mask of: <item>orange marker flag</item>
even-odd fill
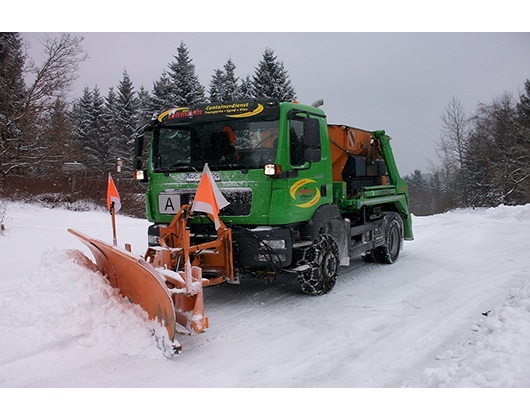
[[[119,194],[112,178],[111,174],[109,173],[108,183],[107,196],[107,207],[110,211],[112,203],[114,203],[114,212],[116,213],[120,210],[121,206],[121,202]]]
[[[207,163],[206,162],[203,171],[192,206],[191,211],[205,212],[212,215],[216,229],[220,228],[219,215],[220,209],[226,207],[229,203],[222,194],[216,184],[210,171]]]

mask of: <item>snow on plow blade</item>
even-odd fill
[[[144,259],[117,247],[87,236],[73,229],[68,229],[68,232],[79,238],[92,252],[99,270],[105,275],[112,286],[120,290],[121,294],[126,297],[133,303],[140,305],[147,313],[150,319],[155,319],[166,328],[176,350],[180,351],[180,345],[175,343],[176,321],[195,332],[199,332],[208,327],[208,322],[204,315],[202,288],[200,276],[194,283],[200,286],[190,293],[185,287],[185,281],[176,273],[160,268],[156,268]],[[166,285],[166,281],[182,286],[182,288],[174,287],[170,290]]]
[[[208,318],[204,316],[204,300],[203,287],[228,282],[235,282],[234,273],[231,230],[226,227],[222,221],[218,222],[216,238],[210,241],[192,244],[190,240],[190,232],[187,226],[191,211],[191,204],[184,204],[167,228],[160,228],[160,246],[153,246],[148,248],[143,258],[133,255],[130,251],[130,246],[125,250],[96,239],[91,238],[73,229],[67,231],[79,238],[93,253],[98,269],[105,275],[112,286],[116,288],[133,303],[138,304],[146,311],[150,319],[157,320],[166,328],[176,350],[180,351],[180,345],[174,340],[178,324],[184,327],[188,333],[199,333],[208,328]]]

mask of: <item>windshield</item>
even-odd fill
[[[167,127],[161,127],[155,134],[153,148],[153,161],[154,169],[160,171],[172,171],[189,170],[202,171],[204,163],[208,163],[211,169],[242,168],[250,169],[261,168],[266,164],[274,162],[276,151],[278,135],[278,121],[251,121],[246,119],[237,121],[227,121]]]

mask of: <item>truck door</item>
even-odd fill
[[[309,220],[320,205],[331,202],[332,194],[332,187],[330,175],[331,167],[329,160],[329,151],[322,149],[321,135],[322,131],[320,119],[308,116],[307,113],[292,113],[288,121],[287,164],[287,211],[285,215],[292,222]]]

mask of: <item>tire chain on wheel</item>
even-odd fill
[[[308,265],[311,268],[299,273],[297,279],[301,287],[303,292],[314,295],[320,295],[325,294],[332,290],[336,282],[339,264],[339,253],[337,244],[331,235],[323,234],[314,242],[312,246],[297,250],[296,266]],[[322,263],[330,265],[330,269],[331,275],[326,277],[322,272],[324,268]]]

